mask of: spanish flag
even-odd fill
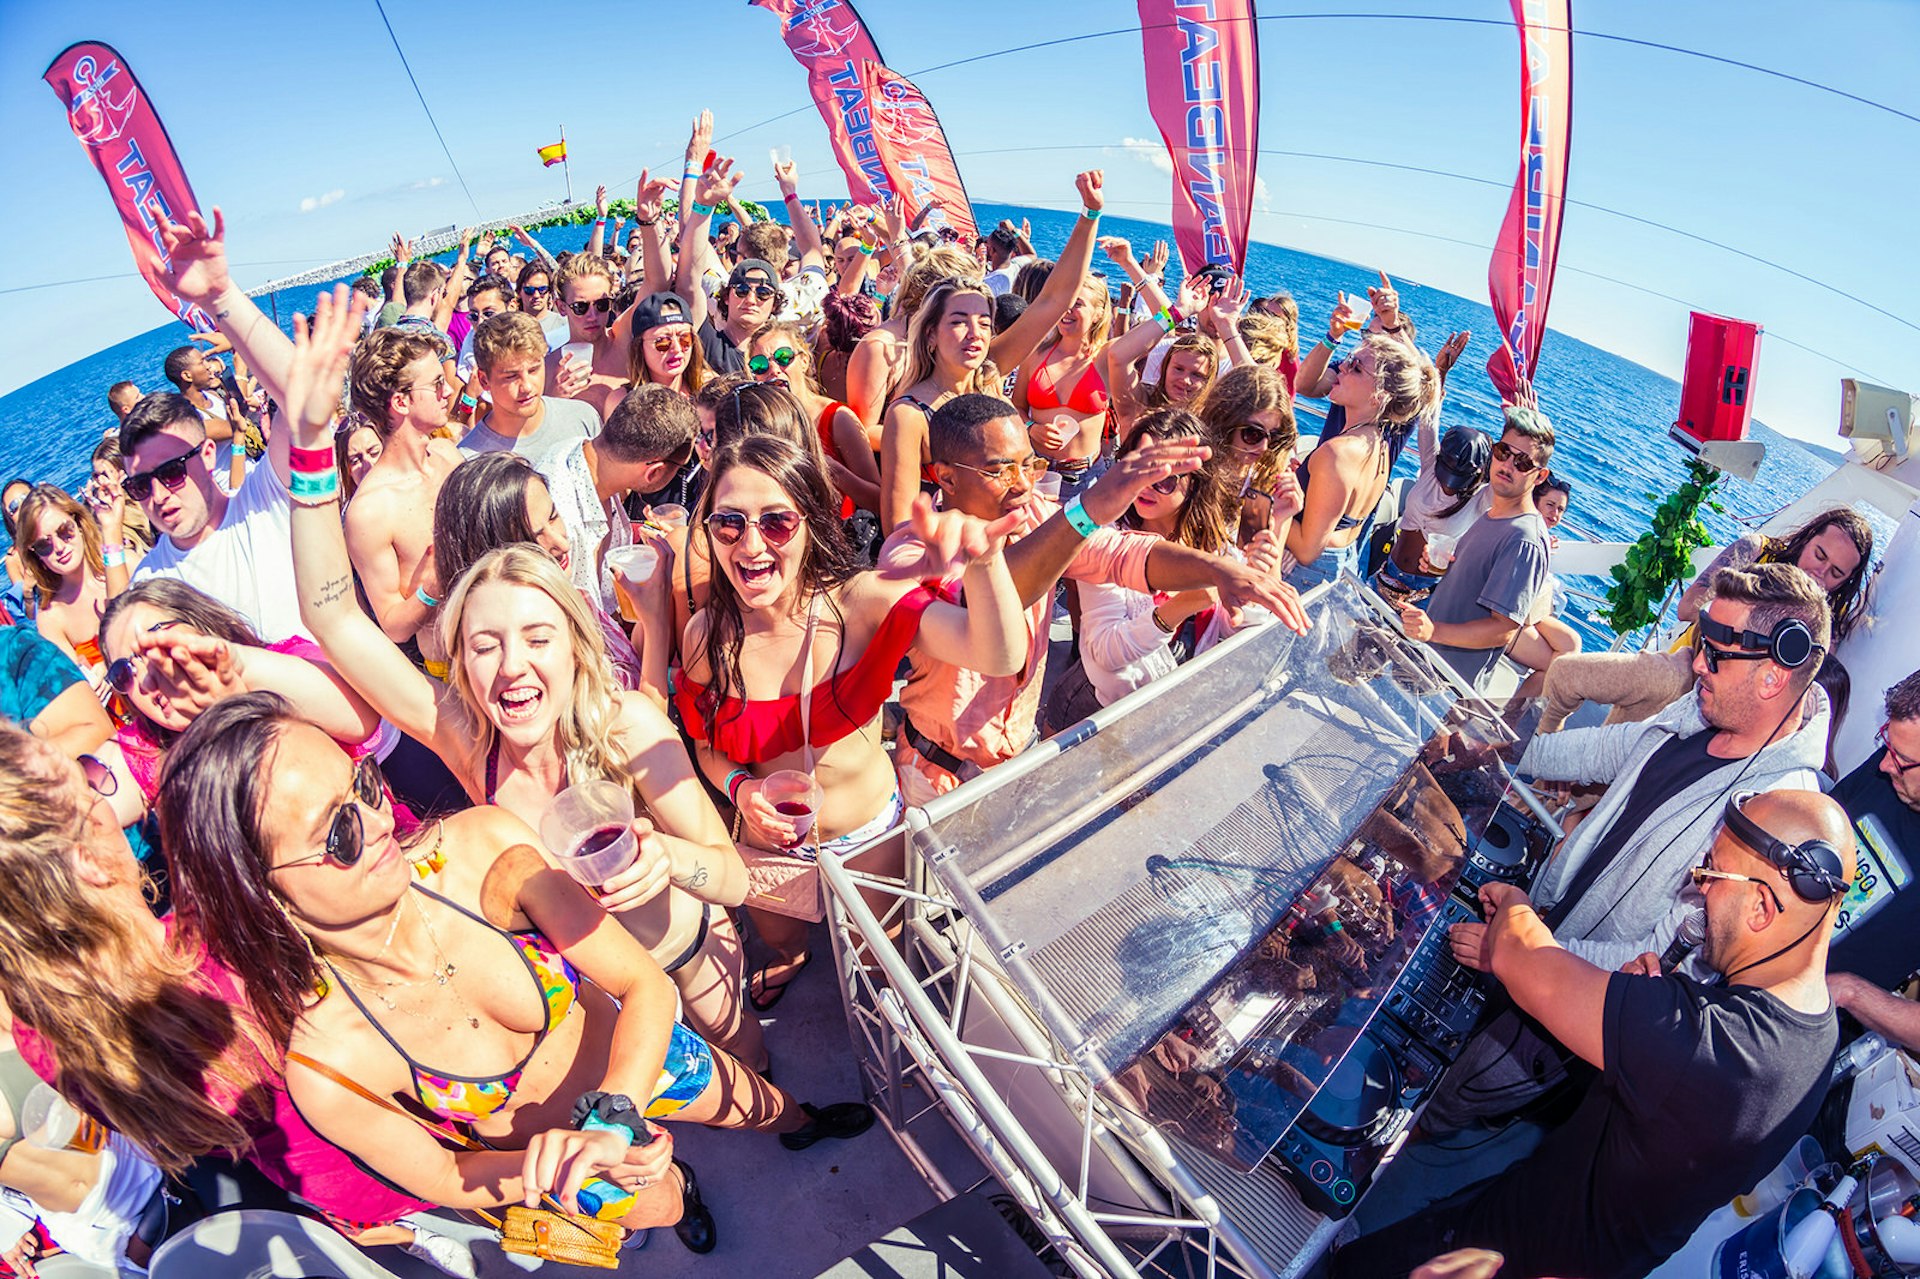
[[[537,153],[543,162],[543,167],[550,167],[554,164],[564,162],[567,158],[566,143],[563,141],[538,148]]]

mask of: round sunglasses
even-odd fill
[[[682,353],[690,352],[693,344],[693,335],[690,329],[682,332],[661,334],[651,339],[651,346],[658,354],[669,354],[677,348]]]
[[[340,868],[351,868],[361,860],[365,850],[365,833],[361,807],[377,811],[385,805],[387,794],[386,782],[374,756],[367,754],[354,763],[348,796],[334,809],[322,853],[280,864],[272,869],[281,870],[328,862]]]
[[[146,661],[145,655],[137,653],[131,656],[115,659],[108,664],[105,674],[111,689],[123,696],[130,694],[138,683],[140,672]],[[149,633],[156,633],[185,624],[177,619],[163,619],[147,628]]]
[[[799,353],[791,348],[783,346],[767,354],[757,354],[749,358],[747,365],[750,372],[756,375],[765,375],[771,366],[776,364],[782,369],[788,368],[797,357]]]
[[[29,545],[29,549],[39,558],[44,560],[52,553],[56,540],[62,544],[70,544],[79,536],[79,528],[73,519],[69,518],[56,527],[52,535],[34,540]]]

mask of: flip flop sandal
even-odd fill
[[[749,1006],[757,1012],[769,1012],[777,1006],[789,988],[811,963],[813,955],[809,950],[803,956],[799,963],[790,973],[784,982],[769,985],[765,978],[768,966],[764,965],[749,974],[746,993]],[[757,996],[753,993],[753,980],[756,976],[761,980],[761,994]]]

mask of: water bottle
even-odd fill
[[[1850,1044],[1836,1056],[1830,1082],[1836,1084],[1860,1072],[1890,1047],[1887,1040],[1877,1032],[1867,1032]]]

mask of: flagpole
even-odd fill
[[[562,146],[562,153],[563,173],[566,183],[566,203],[570,206],[573,202],[570,175],[570,166],[565,147],[564,125],[560,130],[560,139]]]

